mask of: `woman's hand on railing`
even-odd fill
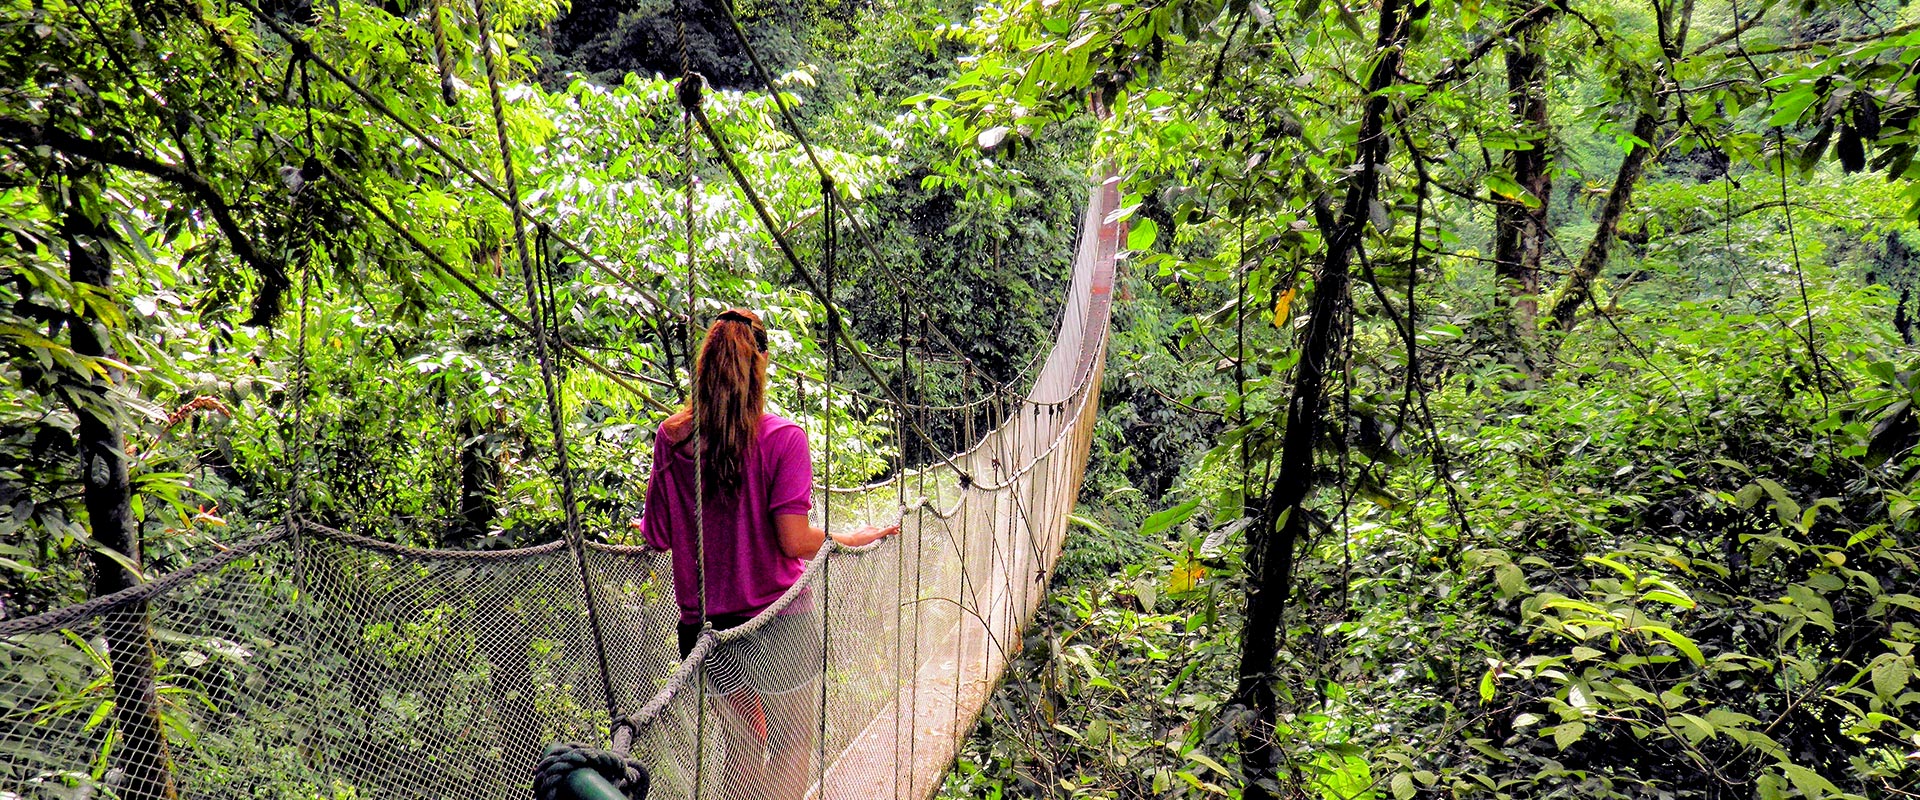
[[[867,526],[848,533],[835,533],[834,537],[837,543],[846,547],[861,547],[884,538],[900,534],[900,524],[894,524],[886,527],[874,526]]]

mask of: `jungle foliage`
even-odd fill
[[[835,438],[834,481],[864,481],[896,467],[894,419],[854,393],[822,394],[824,309],[799,286],[706,146],[687,139],[669,81],[684,59],[713,81],[708,107],[807,263],[821,263],[820,184],[767,91],[784,91],[873,246],[842,241],[834,297],[872,351],[959,348],[927,361],[924,400],[949,403],[1018,377],[1049,327],[1087,177],[1103,162],[1122,175],[1130,237],[1092,461],[1055,595],[944,789],[948,797],[1318,797],[1913,798],[1920,790],[1920,411],[1914,352],[1920,16],[1894,3],[1661,0],[1304,0],[1275,7],[1254,0],[743,2],[735,10],[778,78],[761,86],[715,5],[698,2],[15,0],[0,23],[0,604],[17,617],[152,579],[299,512],[341,529],[405,544],[490,549],[553,539],[560,529],[550,430],[530,338],[462,280],[520,314],[549,285],[565,356],[559,386],[590,536],[622,542],[647,468],[642,443],[686,375],[686,330],[664,307],[704,317],[730,304],[761,308],[773,327],[774,407]],[[59,713],[163,726],[167,717],[80,685]],[[492,189],[512,174],[534,218],[523,243]],[[491,76],[500,84],[510,174],[495,132]],[[166,641],[161,655],[206,651],[208,643]]]
[[[1131,486],[1107,478],[1128,461],[1095,462],[1090,529],[1134,542],[1131,560],[1093,543],[1080,556],[1114,568],[1066,589],[954,790],[1085,796],[1909,797],[1920,783],[1920,740],[1911,677],[1916,635],[1911,387],[1911,283],[1913,24],[1901,8],[1671,3],[1307,3],[1280,9],[1249,3],[1004,3],[940,29],[975,49],[957,80],[915,101],[964,121],[983,143],[1044,141],[1055,123],[1110,111],[1094,147],[1129,175],[1135,274],[1149,285],[1119,324],[1112,396],[1142,386],[1112,422],[1160,409],[1182,419],[1151,434],[1112,426],[1108,453],[1151,454],[1156,437],[1201,435],[1215,443],[1183,472],[1172,497],[1123,512]],[[1128,329],[1178,321],[1145,342]]]

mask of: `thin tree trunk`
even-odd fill
[[[132,494],[124,437],[111,411],[108,380],[88,375],[85,386],[69,390],[69,403],[78,420],[77,435],[84,481],[83,498],[95,547],[91,552],[94,597],[102,596],[138,585],[141,577],[101,550],[111,549],[137,568],[141,558],[138,528],[130,506]],[[173,798],[178,795],[171,772],[169,750],[161,725],[155,686],[154,652],[147,606],[144,601],[123,606],[101,618],[115,697],[112,718],[119,738],[113,750],[114,765],[123,772],[119,795],[131,798]],[[99,241],[102,231],[76,209],[69,211],[63,226],[72,283],[108,288],[112,277],[111,259]],[[84,356],[105,357],[112,353],[93,328],[93,313],[70,315],[66,322],[74,351]]]
[[[1344,338],[1351,262],[1365,234],[1379,192],[1380,172],[1384,168],[1389,144],[1385,131],[1389,103],[1380,90],[1394,83],[1406,37],[1402,0],[1381,0],[1376,46],[1379,57],[1368,79],[1368,93],[1357,140],[1357,170],[1351,178],[1338,216],[1324,196],[1315,203],[1315,220],[1327,239],[1327,253],[1314,287],[1308,329],[1303,341],[1282,443],[1279,468],[1251,535],[1248,560],[1254,579],[1249,592],[1235,700],[1252,714],[1252,724],[1243,727],[1239,738],[1247,800],[1269,800],[1274,796],[1277,753],[1273,739],[1279,710],[1272,675],[1295,564],[1297,546],[1305,537],[1308,521],[1304,504],[1314,488],[1314,449],[1322,431],[1325,382]]]
[[[1538,325],[1537,320],[1540,273],[1548,232],[1548,211],[1552,190],[1548,156],[1549,124],[1545,65],[1539,48],[1544,26],[1534,24],[1518,33],[1505,55],[1510,113],[1518,130],[1531,138],[1531,149],[1506,151],[1505,162],[1518,184],[1540,201],[1533,207],[1506,203],[1496,208],[1495,256],[1497,276],[1514,304],[1508,319],[1509,337],[1516,345],[1522,369],[1532,376],[1537,370]]]
[[[1651,143],[1657,134],[1657,117],[1655,111],[1643,111],[1636,120],[1633,132],[1646,145],[1636,145],[1625,156],[1597,221],[1598,227],[1579,263],[1568,277],[1566,285],[1551,311],[1554,326],[1561,331],[1570,331],[1575,326],[1579,309],[1589,298],[1593,282],[1608,261],[1613,245],[1618,238],[1618,223],[1631,200],[1635,186],[1643,172],[1652,149]]]
[[[458,529],[442,546],[450,546],[484,538],[498,515],[496,488],[500,472],[499,464],[491,451],[488,432],[483,424],[463,416],[458,427],[460,488]]]

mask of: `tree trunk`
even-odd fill
[[[500,472],[499,465],[492,452],[490,437],[482,424],[464,415],[456,431],[460,439],[458,464],[460,476],[459,517],[458,528],[442,546],[456,546],[485,537],[498,515],[496,488]]]
[[[1277,753],[1272,740],[1279,711],[1272,673],[1296,560],[1296,546],[1305,538],[1308,522],[1304,505],[1314,487],[1314,450],[1322,431],[1325,381],[1344,339],[1351,262],[1370,221],[1390,143],[1385,128],[1389,103],[1380,90],[1393,84],[1406,39],[1402,0],[1381,0],[1376,46],[1379,57],[1368,79],[1368,94],[1356,143],[1358,170],[1351,176],[1338,216],[1324,196],[1315,201],[1316,222],[1326,238],[1327,253],[1314,287],[1308,329],[1303,340],[1281,448],[1279,468],[1249,539],[1248,565],[1254,577],[1249,592],[1235,700],[1252,715],[1252,724],[1243,726],[1239,737],[1247,800],[1269,800],[1274,796]]]
[[[76,431],[84,480],[83,499],[95,548],[90,551],[94,596],[99,597],[138,585],[141,577],[102,550],[111,549],[137,568],[141,558],[138,528],[130,506],[132,494],[124,438],[111,409],[108,380],[94,376],[84,376],[85,385],[69,389],[68,401],[78,420]],[[120,607],[101,618],[112,678],[114,705],[112,717],[119,740],[113,750],[114,767],[122,771],[120,797],[173,799],[177,794],[171,772],[169,750],[161,725],[155,688],[154,652],[147,606],[144,601]],[[76,209],[70,209],[63,225],[72,283],[108,288],[112,275],[111,259],[100,242],[103,232]],[[112,353],[93,328],[94,313],[70,314],[66,322],[74,351],[84,356],[105,357]]]
[[[1561,331],[1571,331],[1575,325],[1579,308],[1589,299],[1592,283],[1608,261],[1612,246],[1618,238],[1618,223],[1632,197],[1635,185],[1643,172],[1652,149],[1651,143],[1657,134],[1657,111],[1643,111],[1636,120],[1633,132],[1646,145],[1635,145],[1625,156],[1597,221],[1598,227],[1581,260],[1567,280],[1566,286],[1551,311],[1554,326]]]
[[[1495,256],[1497,277],[1514,304],[1507,321],[1509,338],[1516,346],[1520,367],[1530,376],[1537,372],[1538,329],[1537,325],[1540,272],[1548,234],[1548,208],[1552,197],[1548,155],[1549,129],[1545,66],[1540,50],[1543,25],[1531,25],[1519,32],[1505,54],[1509,107],[1516,129],[1529,138],[1532,149],[1506,151],[1505,162],[1518,184],[1540,201],[1533,207],[1506,203],[1496,207]]]

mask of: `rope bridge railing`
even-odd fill
[[[1004,398],[998,427],[926,468],[818,498],[836,528],[904,516],[901,535],[858,550],[829,545],[780,603],[743,627],[704,635],[686,660],[678,659],[670,556],[640,548],[566,542],[495,552],[422,550],[379,542],[297,520],[135,589],[35,617],[0,621],[0,798],[158,797],[118,772],[130,751],[162,754],[178,796],[517,798],[529,797],[542,749],[551,742],[607,742],[642,766],[653,797],[925,797],[933,791],[1043,598],[1085,467],[1098,400],[1113,268],[1123,227],[1106,219],[1118,200],[1111,178],[1090,198],[1058,335],[1024,398]],[[149,625],[161,742],[122,737],[111,712],[117,690],[105,650],[116,625]]]

